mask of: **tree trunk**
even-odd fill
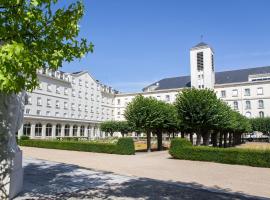
[[[147,152],[151,152],[151,132],[147,132],[146,135],[147,133]]]
[[[124,137],[126,135],[123,133],[121,133],[122,137]]]
[[[232,144],[232,133],[230,131],[229,136],[229,145],[231,148]]]
[[[163,150],[162,143],[162,133],[157,133],[157,142],[158,146],[157,144],[158,148],[158,151],[162,151]]]
[[[223,147],[226,148],[227,146],[227,138],[228,140],[227,136],[228,138],[228,133],[226,131],[224,134],[224,143]]]
[[[223,135],[223,133],[221,132],[219,132],[219,147],[222,147]]]
[[[203,144],[204,146],[208,146],[209,145],[209,141],[210,133],[208,130],[203,136]]]
[[[193,146],[193,133],[190,133],[189,137],[190,135],[190,141],[192,144]]]
[[[181,138],[184,138],[185,137],[185,133],[183,132],[181,132]]]
[[[175,138],[175,133],[173,133],[173,138]]]
[[[212,137],[211,138],[213,146],[213,147],[217,147],[217,135],[218,135],[216,131],[214,131],[211,135]]]
[[[200,146],[201,142],[201,136],[202,138],[201,133],[196,133],[197,136],[196,143],[197,146]]]

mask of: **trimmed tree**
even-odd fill
[[[105,121],[101,123],[100,126],[101,131],[102,131],[108,134],[109,133],[111,137],[113,137],[113,133],[117,131],[118,129],[118,122],[116,121]]]
[[[122,137],[126,136],[124,135],[127,134],[133,130],[131,128],[127,121],[117,121],[117,131],[121,133]]]

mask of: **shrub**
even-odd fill
[[[29,140],[30,139],[29,136],[22,135],[20,138],[20,140]]]
[[[133,155],[135,154],[135,148],[134,143],[132,138],[120,138],[117,143],[117,148],[118,154]]]
[[[229,148],[220,148],[200,146],[192,146],[187,140],[183,139],[175,139],[171,141],[171,146],[169,152],[173,158],[179,159],[190,160],[206,161],[222,163],[229,164],[235,164],[252,166],[257,167],[270,167],[270,150],[253,150],[249,149]]]
[[[36,147],[40,148],[59,149],[65,150],[84,151],[89,152],[106,153],[115,154],[130,155],[135,153],[134,143],[132,147],[132,145],[133,141],[128,138],[121,138],[116,144],[110,143],[91,142],[87,141],[70,141],[48,140],[19,140],[19,145],[22,146]]]

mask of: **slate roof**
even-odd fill
[[[249,75],[260,74],[270,73],[270,66],[266,66],[268,67],[261,67],[242,69],[229,71],[217,72],[215,74],[215,84],[222,84],[235,83],[246,82],[248,81],[248,77]],[[156,82],[144,88],[143,87],[143,91],[152,86],[159,85],[154,90],[171,89],[189,87],[191,86],[191,83],[190,76],[181,76],[179,77],[166,78]]]

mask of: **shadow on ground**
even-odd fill
[[[77,166],[34,159],[26,159],[24,162],[24,186],[23,191],[17,199],[57,199],[61,200],[68,199],[138,199],[155,200],[162,199],[171,200],[175,199],[184,200],[188,199],[205,200],[212,200],[220,199],[224,200],[235,199],[260,199],[259,197],[249,196],[239,193],[231,193],[230,191],[218,188],[208,188],[196,183],[184,183],[164,181],[160,181],[151,179],[131,177],[119,175],[112,173],[98,171],[81,168]]]

